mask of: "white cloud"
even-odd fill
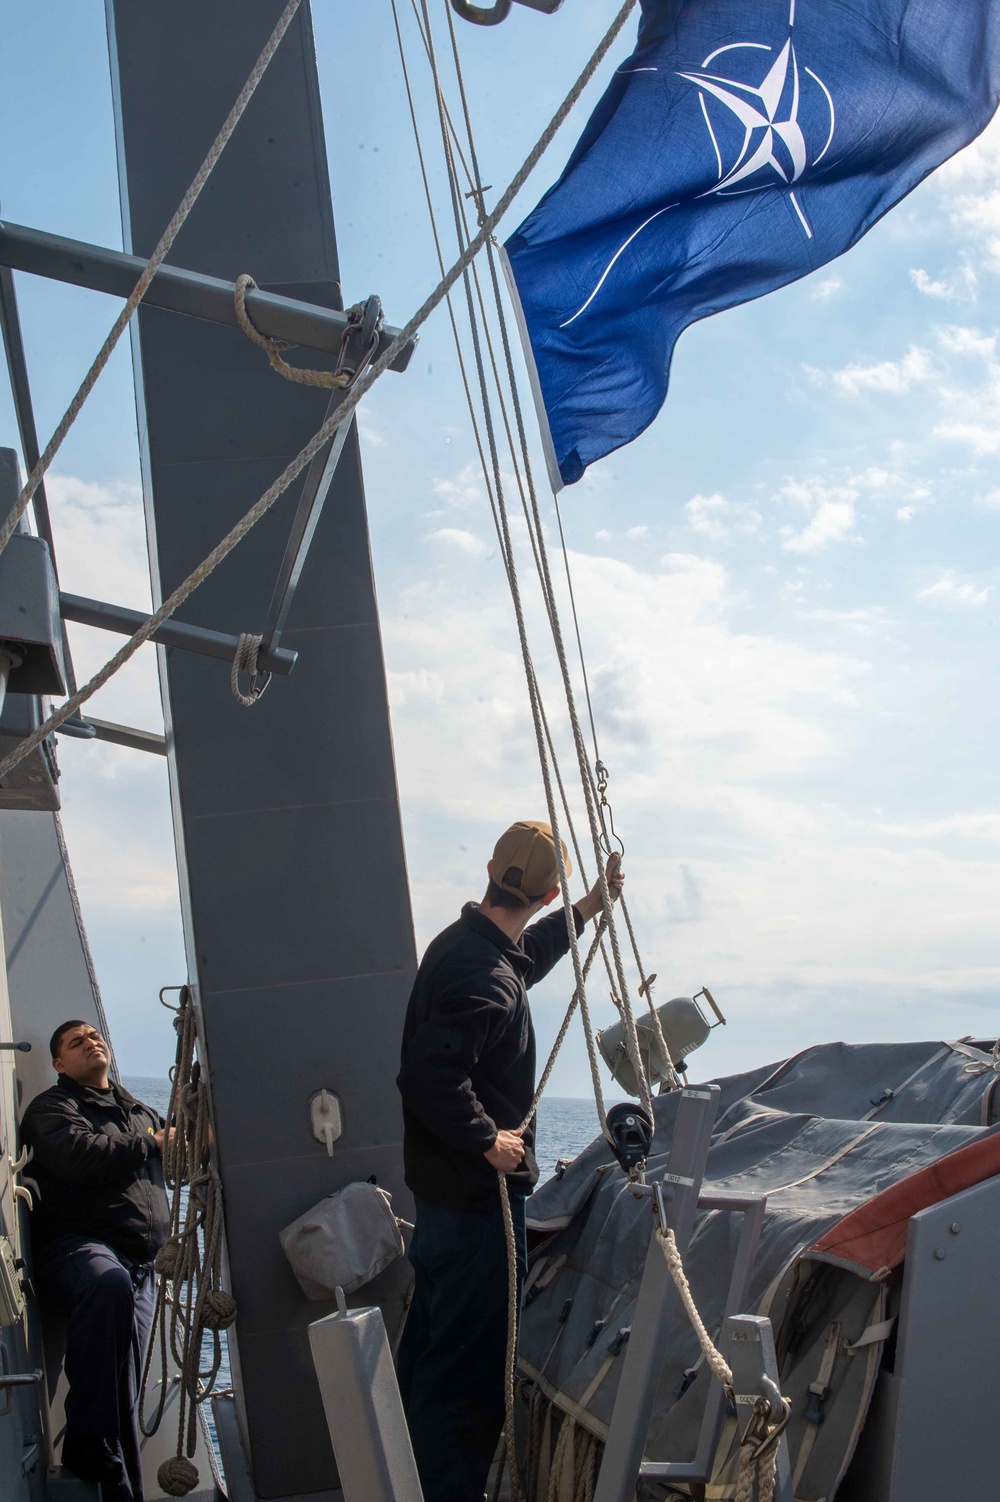
[[[720,493],[709,495],[697,494],[687,502],[685,507],[690,527],[708,537],[718,539],[728,535],[729,528],[723,519],[728,511],[730,504]]]
[[[829,608],[815,607],[802,611],[802,618],[842,627],[863,636],[884,636],[896,624],[895,617],[883,606],[869,606],[841,610]]]
[[[810,294],[813,300],[820,301],[828,301],[841,291],[844,285],[842,279],[836,276],[831,276],[816,283]]]
[[[927,297],[944,301],[967,301],[974,298],[977,290],[977,276],[972,266],[964,266],[949,279],[932,279],[923,268],[911,268],[910,277],[919,292]]]
[[[883,361],[868,365],[853,363],[830,373],[833,384],[843,393],[853,396],[869,391],[901,394],[908,391],[915,385],[929,380],[934,372],[934,367],[929,351],[912,345],[905,355],[896,361]]]
[[[899,507],[896,511],[896,518],[903,523],[908,523],[912,520],[915,513],[915,508],[911,505]]]
[[[809,554],[821,551],[830,543],[851,539],[854,535],[856,516],[855,503],[858,492],[853,486],[840,486],[828,485],[816,479],[804,480],[788,479],[779,492],[777,499],[791,502],[811,514],[811,519],[801,531],[797,532],[789,525],[781,529],[784,550],[799,554]]]
[[[943,348],[956,355],[969,355],[991,360],[996,353],[996,336],[984,335],[977,330],[962,326],[950,326],[939,331],[939,338]]]
[[[626,530],[625,535],[628,540],[637,541],[644,539],[649,535],[650,529],[647,525],[640,524],[631,527]]]
[[[453,477],[437,478],[432,485],[433,493],[445,506],[463,510],[474,510],[480,515],[486,503],[486,494],[481,471],[478,467],[470,464]],[[504,476],[505,484],[509,477]]]
[[[942,574],[938,580],[918,592],[918,598],[969,608],[978,608],[986,603],[992,591],[992,586],[981,586],[968,579],[963,579],[950,570]]]
[[[152,608],[141,493],[136,485],[88,483],[76,477],[53,473],[47,481],[61,587],[64,591],[147,612]],[[160,732],[163,724],[154,646],[146,644],[90,702],[93,713],[100,717]],[[77,679],[82,685],[122,645],[118,635],[72,624],[68,628]],[[99,758],[94,768],[104,767],[104,775],[110,775],[118,760],[113,756]]]
[[[718,492],[710,495],[697,494],[686,503],[685,509],[689,525],[695,531],[714,540],[721,540],[735,531],[744,533],[755,531],[759,526],[762,519],[759,511],[745,504],[732,502]]]
[[[165,759],[99,742],[57,737],[63,817],[85,917],[102,931],[110,924],[129,924],[133,932],[179,930],[177,886]],[[152,608],[141,495],[137,485],[87,482],[78,477],[54,473],[46,479],[62,589],[146,612]],[[84,708],[83,713],[155,731],[163,730],[155,647],[145,646]],[[118,648],[124,639],[116,634],[70,625],[69,634],[77,679],[84,683]],[[220,675],[220,693],[227,689],[225,672]]]
[[[706,979],[732,1013],[729,1040],[740,1040],[724,1063],[718,1039],[708,1069],[738,1067],[740,1047],[780,1053],[790,1046],[787,1035],[760,1041],[755,998],[766,996],[803,1043],[815,1037],[815,1007],[850,1035],[945,1026],[931,1020],[955,991],[1000,982],[994,939],[1000,882],[992,848],[971,852],[955,841],[996,839],[991,826],[934,827],[939,818],[896,820],[836,804],[854,767],[870,768],[873,734],[899,674],[898,658],[881,668],[854,651],[817,651],[772,631],[740,630],[740,598],[725,567],[696,553],[671,553],[640,568],[613,558],[571,553],[602,755],[611,769],[615,817],[626,838],[630,906],[646,964],[662,972],[663,994],[692,992]],[[497,565],[474,564],[456,588],[429,577],[413,583],[385,615],[385,641],[393,676],[393,720],[408,841],[437,876],[413,883],[421,943],[477,892],[489,842],[512,811],[540,809],[541,793],[519,659]],[[579,807],[560,696],[537,603],[529,607],[540,680],[574,806]],[[852,633],[855,646],[884,637],[896,622],[883,606],[812,612],[812,618]],[[560,971],[533,996],[540,1046],[544,1050],[565,1007],[567,977]],[[572,1032],[556,1088],[583,1091],[586,1069],[577,1032]],[[811,518],[830,500],[812,485],[795,501]],[[595,984],[590,995],[599,1026],[611,1011],[605,990]],[[812,1014],[807,1026],[794,1021],[803,1004]]]
[[[823,549],[830,543],[845,540],[853,536],[855,521],[855,506],[850,500],[823,501],[806,528],[800,533],[786,539],[783,543],[784,550],[801,554],[815,553]]]
[[[447,527],[438,529],[426,535],[425,541],[439,544],[454,551],[476,558],[485,557],[491,550],[489,544],[476,534],[464,529]]]

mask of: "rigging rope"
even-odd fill
[[[346,394],[345,399],[257,501],[217,545],[105,665],[0,762],[0,780],[102,687],[179,607],[257,523],[348,418],[377,379],[388,368],[479,253],[567,117],[614,42],[638,0],[625,0],[604,37],[475,237],[406,324]],[[35,487],[44,474],[55,451],[51,443],[36,468]],[[29,491],[24,500],[25,506],[33,491]],[[16,506],[12,518],[21,515]]]
[[[754,1486],[757,1482],[759,1502],[771,1502],[775,1486],[779,1439],[787,1423],[790,1410],[788,1400],[783,1398],[784,1415],[775,1422],[767,1399],[761,1396],[755,1404],[754,1418],[740,1446],[739,1466],[734,1502],[752,1502]],[[660,1226],[654,1235],[661,1248],[669,1272],[710,1370],[731,1398],[733,1390],[733,1372],[725,1358],[715,1345],[696,1305],[673,1230]]]
[[[490,399],[484,370],[479,327],[469,278],[466,274],[463,278],[482,406],[483,417],[490,449],[491,465],[486,463],[467,378],[456,323],[452,317],[453,330],[493,519],[512,596],[517,584],[512,552],[505,537],[499,509],[503,501],[503,481],[499,465]],[[453,129],[440,81],[427,9],[424,2],[425,24],[421,23],[416,0],[411,0],[433,75],[456,230],[460,247],[467,243],[467,228],[451,148],[450,133]],[[529,651],[524,660],[530,700],[538,709],[572,839],[582,871],[582,859],[531,659]],[[473,267],[472,272],[483,322],[483,329],[495,383],[530,536],[531,524],[527,511],[514,444],[479,281]],[[605,1115],[600,1083],[600,1064],[585,994],[581,1009],[598,1114],[605,1131]],[[440,247],[433,204],[424,172],[425,191],[436,245]],[[423,151],[410,92],[411,111],[419,159],[423,162]],[[614,991],[615,979],[602,942],[602,953]],[[404,78],[408,77],[397,18],[397,38],[400,44]],[[634,1066],[637,1079],[643,1076],[641,1063],[637,1061]],[[540,764],[545,754],[540,746]],[[482,194],[474,194],[481,203]]]
[[[561,1046],[575,1005],[579,1005],[584,1026],[595,1097],[604,1133],[608,1134],[599,1067],[577,939],[575,917],[570,897],[550,762],[551,740],[541,705],[541,698],[528,643],[522,598],[517,573],[495,431],[485,376],[479,330],[470,281],[466,274],[463,278],[492,473],[492,490],[484,463],[494,520],[498,530],[524,668],[549,821],[552,829],[560,886],[576,983],[573,1000],[556,1044]],[[508,1328],[504,1372],[504,1436],[513,1497],[518,1502],[525,1494],[517,1463],[514,1424],[516,1349],[519,1308],[517,1250],[506,1175],[498,1169],[498,1183],[505,1234],[507,1261]],[[458,245],[465,255],[474,240],[468,239],[449,134],[450,123],[434,51],[433,34],[427,0],[421,0],[423,38],[433,76]],[[630,1015],[620,956],[616,953],[616,970],[625,998],[622,1009],[631,1060],[651,1117],[652,1104],[639,1050],[634,1021]],[[588,805],[604,911],[604,927],[609,930],[613,952],[617,949],[599,829],[595,829],[592,808]],[[483,196],[464,86],[462,94],[480,223],[484,223]],[[534,553],[554,636],[558,636],[555,603],[544,565],[544,555]],[[492,347],[488,342],[507,435],[517,473],[517,459]],[[519,408],[515,407],[522,444],[522,461],[529,476],[526,438]],[[497,300],[499,295],[491,245],[487,241],[486,250]],[[514,383],[512,359],[504,327],[505,352],[510,380]],[[592,959],[602,938],[600,929],[588,959]],[[451,31],[457,69],[459,65],[453,26]],[[529,1122],[536,1106],[534,1101],[521,1129]],[[542,1089],[547,1082],[553,1057],[543,1076]],[[572,717],[575,711],[570,693],[567,702]],[[488,325],[483,307],[483,322],[489,342]],[[530,518],[525,511],[531,537]]]
[[[199,1473],[192,1461],[197,1437],[197,1409],[211,1394],[222,1362],[221,1332],[235,1321],[237,1310],[233,1297],[222,1285],[222,1186],[212,1158],[208,1094],[197,1057],[197,1028],[193,1001],[187,987],[182,987],[174,1022],[177,1044],[162,1156],[165,1183],[170,1193],[170,1232],[154,1263],[160,1277],[153,1323],[160,1350],[160,1391],[156,1412],[150,1422],[141,1414],[157,1339],[150,1339],[140,1393],[140,1425],[147,1438],[156,1432],[163,1417],[169,1389],[168,1351],[178,1365],[180,1391],[177,1452],[161,1464],[158,1473],[159,1486],[170,1495],[183,1496],[198,1484]],[[201,1371],[203,1337],[211,1334],[212,1347],[209,1371]],[[186,1206],[181,1190],[187,1188]]]
[[[165,229],[146,266],[43,453],[34,467],[12,510],[0,530],[0,553],[4,549],[103,370],[130,320],[171,248],[235,129],[299,7],[301,0],[289,0],[280,18],[202,164]]]
[[[611,910],[602,854],[607,842],[596,801],[574,699],[533,478],[530,453],[492,242],[485,247],[520,447],[520,455],[532,507],[529,515],[506,412],[506,404],[494,364],[494,371],[529,535],[563,680],[598,869],[603,909],[607,918],[621,1013],[624,1022],[626,1051],[640,1086],[642,1103],[652,1115],[652,1100],[642,1062],[635,1022]],[[455,70],[461,99],[473,179],[473,192],[482,218],[483,192],[472,125],[453,17],[446,8]],[[651,985],[642,965],[631,919],[625,918],[642,984],[639,991],[646,996],[653,1027],[673,1084],[678,1083],[659,1018],[652,1000]],[[426,0],[422,0],[427,34],[426,41],[439,99],[442,93],[433,50]],[[461,205],[454,183],[454,168],[444,127],[444,111],[439,104],[445,153],[451,174],[453,204]],[[501,485],[498,471],[494,477],[499,493]],[[461,238],[463,226],[456,224]]]

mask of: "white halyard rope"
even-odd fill
[[[733,1380],[732,1370],[722,1354],[716,1347],[695,1303],[686,1274],[673,1230],[660,1227],[655,1234],[664,1256],[669,1272],[699,1343],[706,1361],[713,1374],[724,1388],[731,1388]]]
[[[33,469],[12,510],[0,530],[0,552],[5,548],[23,513],[44,477],[135,311],[172,246],[236,127],[299,7],[301,0],[289,1],[202,164],[155,248],[146,266],[43,453]]]
[[[625,0],[610,28],[480,230],[414,315],[358,380],[310,440],[236,525],[105,665],[0,762],[0,780],[96,692],[119,670],[240,542],[330,439],[335,430],[352,415],[359,402],[444,298],[484,245],[524,184],[608,52],[637,1]],[[49,461],[43,454],[35,484],[43,477]],[[290,0],[290,9],[299,1]]]
[[[763,1441],[753,1425],[740,1449],[740,1459],[734,1502],[752,1502],[755,1480],[757,1484],[759,1502],[771,1502],[775,1486],[779,1436],[785,1424],[768,1424],[764,1406],[759,1406],[757,1417],[765,1432]],[[662,1250],[668,1270],[710,1370],[725,1390],[732,1395],[733,1372],[725,1358],[715,1345],[696,1305],[673,1230],[668,1227],[657,1227],[655,1237]],[[758,1405],[766,1405],[767,1399],[761,1398]]]
[[[570,896],[563,843],[560,836],[559,813],[552,781],[552,767],[556,763],[529,646],[495,432],[485,377],[479,333],[469,276],[463,278],[482,403],[490,465],[488,470],[481,444],[480,454],[512,603],[525,676],[548,815],[553,837],[559,881],[575,978],[574,995],[534,1100],[521,1129],[530,1121],[568,1027],[575,1005],[579,1005],[583,1022],[595,1099],[603,1133],[608,1133],[598,1059],[586,991],[586,969],[581,963],[576,931],[576,920]],[[508,1187],[504,1171],[498,1170],[499,1193],[505,1232],[508,1277],[507,1292],[507,1339],[504,1369],[504,1435],[513,1502],[522,1502],[523,1485],[517,1461],[514,1415],[517,1334],[519,1310],[517,1251]],[[476,240],[467,238],[449,132],[451,126],[436,61],[431,22],[426,0],[420,0],[423,18],[422,35],[432,71],[458,243],[464,257]],[[604,860],[597,833],[595,845],[604,910],[603,919],[588,957],[588,968],[603,936],[601,930],[612,926],[611,902],[604,871]],[[476,177],[475,187],[481,227],[493,216],[484,216],[482,194],[469,115],[463,87],[462,95],[472,162]],[[629,1042],[633,1045],[635,1071],[651,1113],[651,1101],[643,1070],[633,1023]],[[513,440],[494,359],[493,367],[515,470],[517,466]],[[422,170],[423,158],[411,97],[411,105]],[[550,616],[556,607],[550,592],[545,597]],[[489,331],[483,308],[483,326],[489,341]],[[492,249],[487,241],[487,254],[492,264]],[[617,967],[619,978],[623,979],[619,955]],[[461,85],[460,67],[456,48],[455,57]],[[545,595],[545,575],[540,567],[540,574]],[[588,804],[592,835],[594,831],[593,818]],[[560,776],[559,789],[565,798]],[[435,241],[439,243],[435,224]],[[478,426],[474,424],[478,443]],[[612,948],[615,943],[612,927]]]
[[[486,245],[487,257],[517,429],[523,469],[531,504],[531,516],[524,510],[563,682],[598,870],[598,879],[613,957],[625,1033],[626,1051],[639,1084],[642,1102],[652,1118],[652,1099],[642,1062],[638,1038],[606,879],[603,842],[603,825],[600,821],[570,676],[533,477],[530,455],[492,242]],[[483,192],[471,119],[452,16],[447,10],[457,80],[461,98],[473,178],[473,192],[482,217]],[[454,175],[448,144],[442,93],[435,63],[426,0],[422,0],[426,38],[438,95],[445,151]],[[502,488],[498,469],[494,476],[499,496]],[[663,1047],[669,1064],[669,1056],[664,1038]],[[459,202],[453,185],[453,202]],[[512,549],[507,552],[513,568]]]

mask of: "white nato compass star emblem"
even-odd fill
[[[698,197],[731,196],[787,186],[788,195],[806,237],[814,234],[794,188],[809,168],[815,167],[829,151],[835,131],[835,104],[828,86],[811,68],[800,65],[792,39],[796,0],[790,0],[788,38],[780,50],[763,42],[731,42],[711,51],[698,68],[676,72],[676,76],[696,86],[718,173],[717,181]],[[654,212],[635,229],[613,255],[584,303],[559,326],[566,329],[588,310],[623,253],[648,226],[679,204],[670,202]],[[659,67],[641,66],[620,68],[619,73],[660,73]]]
[[[832,95],[823,80],[810,67],[800,67],[791,34],[776,57],[768,61],[762,81],[753,83],[729,74],[749,71],[761,75],[751,64],[759,53],[773,55],[774,49],[760,42],[729,43],[707,55],[699,70],[679,71],[678,76],[697,86],[702,111],[716,159],[719,180],[707,193],[723,196],[758,191],[784,183],[805,234],[811,238],[813,233],[792,185],[825,156],[834,138],[835,110]],[[789,23],[795,22],[793,3]]]

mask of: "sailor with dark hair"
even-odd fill
[[[40,1192],[32,1217],[33,1263],[40,1301],[67,1317],[65,1369],[68,1383],[62,1464],[84,1480],[101,1483],[104,1502],[142,1502],[137,1406],[138,1388],[154,1307],[153,1259],[167,1237],[169,1221],[161,1159],[165,1125],[157,1112],[139,1102],[109,1077],[110,1049],[96,1028],[78,1019],[65,1022],[53,1034],[50,1047],[58,1082],[29,1103],[21,1127],[23,1142],[35,1151],[30,1167]]]
[[[458,920],[431,941],[418,971],[405,1020],[398,1086],[403,1098],[405,1175],[417,1204],[410,1253],[416,1283],[399,1354],[399,1381],[425,1502],[481,1502],[504,1419],[503,1375],[507,1337],[508,1273],[498,1171],[506,1175],[522,1280],[526,1266],[525,1201],[539,1175],[534,1157],[534,1121],[520,1129],[531,1108],[535,1087],[535,1041],[526,990],[544,978],[570,946],[563,909],[527,927],[558,895],[557,858],[551,827],[538,821],[521,821],[502,834],[487,868],[490,883],[481,903],[466,903]],[[597,885],[573,907],[577,933],[602,910],[600,889]],[[616,855],[608,862],[607,877],[613,899],[623,885]],[[566,870],[572,869],[563,845]]]

